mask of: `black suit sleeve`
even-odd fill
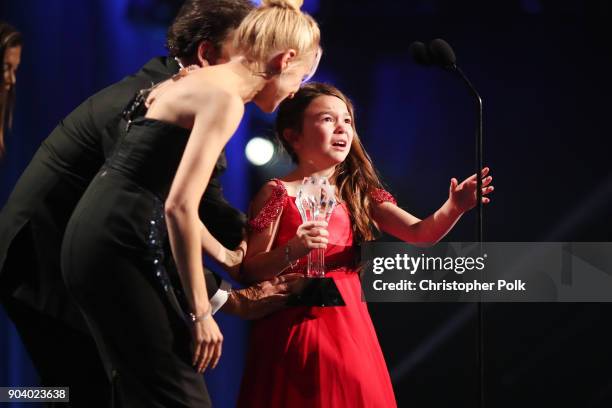
[[[233,249],[237,247],[243,238],[243,234],[246,224],[246,215],[231,205],[223,195],[223,191],[219,177],[226,168],[226,161],[225,154],[223,151],[218,160],[213,174],[202,199],[200,205],[200,217],[213,236],[217,239],[227,248]]]

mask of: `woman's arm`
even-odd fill
[[[188,301],[194,315],[199,316],[206,315],[210,309],[205,283],[202,259],[201,225],[198,213],[199,203],[213,170],[214,165],[222,149],[236,129],[244,111],[244,107],[241,99],[224,91],[217,91],[198,96],[199,100],[194,100],[194,105],[202,107],[195,115],[193,128],[165,204],[166,219],[169,237],[178,272]],[[213,367],[220,355],[220,345],[211,342],[219,342],[222,337],[212,317],[196,321],[194,337],[196,348],[194,354],[194,364],[198,362],[198,368],[201,372],[213,358]]]
[[[428,246],[437,243],[449,232],[464,213],[476,205],[476,175],[473,175],[459,184],[454,177],[450,183],[448,200],[435,212],[423,220],[416,217],[390,202],[385,202],[374,204],[373,213],[373,218],[381,230],[409,243],[422,246]],[[483,195],[493,192],[493,186],[489,185],[492,180],[492,176],[486,177],[490,168],[484,168],[482,172],[483,182]],[[489,197],[483,197],[483,203],[490,203]]]
[[[201,235],[202,251],[211,257],[228,272],[233,279],[240,280],[239,269],[246,253],[247,243],[244,239],[235,250],[231,250],[223,246],[220,241],[215,238],[205,226],[202,222],[201,225]]]
[[[247,253],[242,266],[244,281],[249,282],[261,281],[274,278],[298,259],[307,254],[312,248],[327,248],[327,222],[308,222],[301,225],[296,232],[296,236],[291,239],[286,245],[271,250],[277,231],[282,209],[281,209],[270,223],[257,230],[251,229],[248,235]],[[266,184],[256,196],[251,205],[250,214],[251,219],[265,207],[278,187],[275,182],[271,181]],[[277,200],[280,198],[272,198]]]

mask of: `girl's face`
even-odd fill
[[[19,66],[21,57],[21,46],[17,46],[6,49],[4,56],[3,67],[3,72],[4,76],[3,81],[5,91],[9,91],[16,83],[16,72]]]
[[[302,131],[293,142],[292,145],[301,163],[310,163],[319,168],[327,168],[339,164],[345,160],[350,150],[354,135],[351,116],[345,102],[334,96],[323,95],[313,99],[304,113]]]

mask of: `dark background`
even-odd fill
[[[454,47],[459,63],[484,98],[484,163],[492,167],[496,189],[485,212],[485,239],[489,241],[611,241],[612,171],[608,148],[612,48],[608,42],[612,7],[608,1],[548,0],[449,1],[445,0],[388,1],[342,0],[306,1],[304,6],[319,21],[323,35],[324,56],[316,79],[330,81],[352,97],[356,106],[356,121],[360,135],[384,180],[403,208],[423,218],[445,202],[451,177],[465,178],[473,172],[474,106],[469,94],[459,79],[442,70],[415,66],[407,51],[411,41],[443,37]],[[4,0],[0,6],[0,19],[10,21],[24,33],[25,46],[18,78],[18,99],[13,133],[7,136],[8,154],[0,164],[0,205],[4,202],[35,150],[60,119],[91,94],[139,68],[151,57],[163,54],[164,32],[180,1],[165,0],[111,0],[72,1]],[[553,405],[581,407],[608,407],[612,402],[612,336],[608,328],[612,310],[611,304],[485,304],[483,324],[486,407]],[[475,304],[370,304],[370,309],[389,368],[399,406],[478,406],[477,316]],[[224,186],[231,201],[242,210],[266,178],[282,175],[287,166],[282,158],[260,168],[249,165],[243,155],[244,145],[253,136],[271,136],[272,117],[250,106],[239,130],[228,146],[230,168]],[[220,318],[226,341],[220,366],[207,379],[216,406],[234,406],[243,363],[247,324],[226,316]],[[0,385],[36,385],[36,376],[8,319],[0,315]],[[449,242],[474,240],[474,214],[466,215],[446,238]]]

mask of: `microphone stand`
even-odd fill
[[[483,214],[482,191],[482,180],[481,173],[483,166],[483,142],[482,138],[483,130],[483,106],[481,97],[475,88],[460,68],[455,63],[449,68],[458,75],[468,87],[475,101],[477,126],[475,145],[477,187],[476,222],[476,235],[479,248],[479,253],[482,257],[483,251]],[[478,339],[477,358],[479,369],[479,382],[478,386],[479,396],[479,407],[484,408],[485,402],[484,375],[485,370],[484,361],[484,305],[481,298],[477,303],[477,335]],[[480,270],[480,279],[482,282],[483,274]]]
[[[476,241],[479,246],[479,254],[483,256],[483,218],[482,185],[481,171],[483,167],[483,109],[482,98],[469,80],[455,62],[455,56],[449,44],[439,38],[430,43],[430,51],[433,43],[435,43],[437,52],[430,54],[422,42],[414,42],[411,46],[411,52],[415,61],[421,65],[438,65],[458,75],[468,88],[475,100],[477,127],[475,143],[476,169],[476,213]],[[482,301],[482,294],[477,303],[477,335],[478,339],[477,360],[479,368],[478,397],[478,407],[484,408],[485,402],[484,372],[485,374],[484,357],[484,305]],[[481,281],[483,280],[483,273],[481,269],[479,276]]]
[[[482,251],[483,235],[483,214],[482,191],[482,180],[481,173],[483,166],[483,143],[482,139],[483,129],[483,109],[482,98],[469,80],[457,65],[453,65],[451,68],[463,81],[467,86],[475,99],[476,105],[476,113],[477,127],[475,145],[476,168],[477,182],[477,200],[476,209],[477,213],[476,226],[476,230],[477,242],[480,243],[480,248]]]

